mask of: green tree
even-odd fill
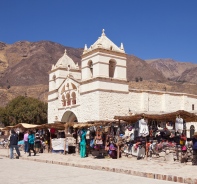
[[[5,123],[7,124],[12,125],[15,125],[19,123],[39,124],[41,124],[47,123],[47,104],[37,99],[29,97],[19,96],[18,96],[7,104],[7,105],[4,112],[7,116],[4,121],[9,121]]]
[[[8,121],[9,123],[7,114],[6,112],[6,109],[4,107],[0,107],[0,123],[4,125],[4,126],[8,126],[9,125]]]

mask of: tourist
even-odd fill
[[[28,136],[29,150],[28,148],[29,154],[30,157],[31,155],[31,149],[34,153],[34,157],[36,155],[36,151],[34,149],[34,144],[35,138],[33,132],[34,131],[30,131]]]
[[[28,151],[28,134],[29,136],[28,131],[25,131],[24,138],[23,137],[24,143],[24,153],[27,153]]]
[[[11,130],[10,143],[9,147],[10,149],[10,159],[13,159],[13,150],[15,149],[17,153],[18,156],[15,158],[19,159],[20,155],[20,152],[18,146],[18,136],[14,130]]]
[[[196,133],[195,131],[194,136],[192,140],[193,146],[193,156],[192,165],[197,165],[197,132]]]

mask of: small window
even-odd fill
[[[194,104],[192,104],[192,110],[195,110]]]
[[[109,76],[110,78],[114,78],[114,75],[116,66],[116,62],[114,60],[110,60],[109,63]]]
[[[93,76],[93,62],[90,60],[88,63],[89,70],[89,74],[90,76],[88,77],[92,78]]]
[[[53,79],[55,82],[56,79],[56,75],[53,75]]]

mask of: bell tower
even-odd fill
[[[120,46],[121,47],[116,46],[105,34],[104,28],[101,35],[95,43],[88,48],[85,44],[84,51],[82,57],[81,68],[82,76],[81,81],[82,79],[81,91],[82,93],[94,90],[114,90],[128,92],[127,74],[126,69],[127,71],[126,64],[126,56],[122,42]]]

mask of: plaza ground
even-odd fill
[[[188,183],[197,184],[197,177],[196,175],[197,171],[197,167],[191,165],[191,162],[186,163],[182,163],[169,161],[165,161],[162,157],[158,159],[154,158],[155,159],[145,159],[137,160],[136,157],[123,157],[119,159],[111,159],[107,158],[103,159],[97,159],[92,157],[92,156],[84,158],[80,158],[78,154],[69,154],[65,155],[57,153],[41,153],[34,156],[29,157],[21,151],[21,156],[19,160],[17,159],[11,160],[11,161],[19,163],[26,161],[30,161],[27,166],[30,166],[36,162],[47,163],[49,167],[47,168],[56,167],[57,165],[77,167],[80,168],[89,169],[89,172],[92,172],[92,170],[105,171],[109,174],[117,174],[117,173],[121,174],[137,176],[153,179],[178,182],[183,183]],[[8,149],[0,149],[0,156],[8,162],[10,162],[8,158]]]
[[[0,174],[1,180],[5,184],[13,184],[17,183],[21,184],[25,183],[32,184],[60,184],[64,183],[69,184],[86,184],[99,183],[118,184],[122,183],[127,184],[133,183],[138,184],[144,183],[153,184],[172,184],[173,182],[157,180],[155,179],[146,178],[123,174],[103,171],[92,170],[88,169],[65,166],[55,164],[55,165],[44,163],[33,162],[25,160],[16,159],[12,160],[4,157],[0,159],[0,162],[4,169],[1,170]]]

